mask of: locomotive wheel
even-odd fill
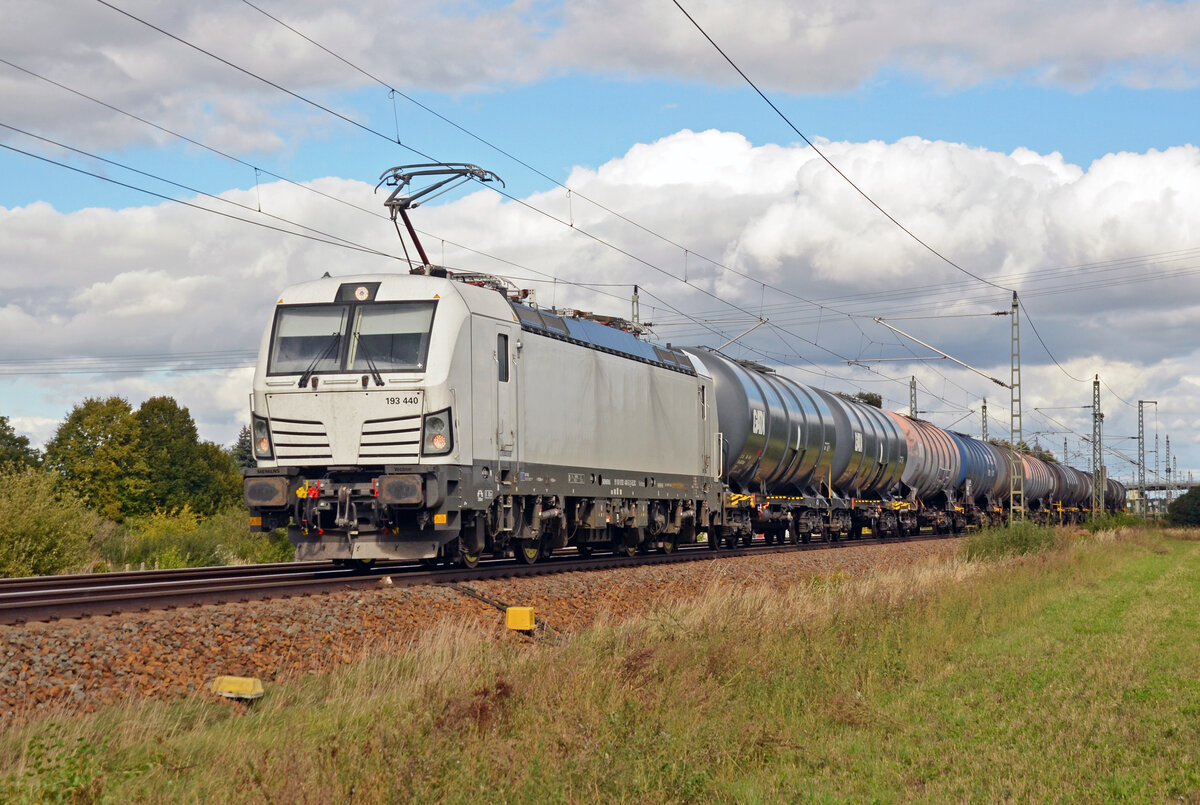
[[[715,528],[712,528],[706,532],[706,540],[709,550],[716,551],[720,549],[720,539],[717,535]]]
[[[540,539],[524,539],[518,540],[514,549],[514,553],[519,563],[527,565],[531,565],[537,562],[542,555],[542,547]]]
[[[659,547],[659,553],[668,554],[674,553],[676,545],[674,536],[668,536],[661,541]]]
[[[376,559],[351,559],[347,560],[342,560],[342,566],[347,567],[357,572],[366,571],[374,565]]]
[[[633,557],[637,555],[639,547],[626,545],[623,541],[620,541],[614,545],[614,554],[620,556]]]
[[[576,546],[580,557],[585,558],[592,556],[594,550],[594,546],[589,544],[580,544]]]

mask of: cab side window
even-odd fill
[[[506,334],[498,334],[497,339],[497,348],[496,352],[498,364],[498,378],[499,382],[509,382],[508,337]]]

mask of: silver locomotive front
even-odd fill
[[[470,312],[461,295],[466,288],[443,278],[409,275],[372,275],[314,281],[286,289],[263,338],[252,397],[252,428],[256,467],[245,472],[244,490],[253,528],[263,531],[287,525],[299,559],[369,560],[377,558],[412,559],[433,557],[459,534],[464,475],[470,476],[470,424],[459,420],[456,399],[470,390],[470,379],[455,362],[455,352],[470,350]]]

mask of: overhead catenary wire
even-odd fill
[[[296,93],[291,92],[291,91],[281,87],[278,85],[271,83],[273,82],[267,82],[270,83],[277,88],[282,90],[283,91],[288,93],[288,94],[301,99],[307,101],[307,99],[304,99],[303,96],[301,96]],[[114,9],[115,10],[122,11],[120,12],[126,14],[126,16],[130,16],[132,17],[134,15],[131,15],[126,12],[119,10],[121,9],[116,9],[116,7],[109,3],[103,2],[103,0],[97,0],[100,2],[104,5]],[[237,66],[232,64],[232,63],[220,58],[221,57],[215,57],[214,55],[214,58],[217,58],[227,64],[245,72],[250,75],[254,75],[253,74],[246,71],[241,68],[237,68],[235,67]],[[825,349],[827,349],[826,348],[815,342],[805,339],[801,338],[800,340],[802,340],[806,342],[807,343],[811,343],[820,348]],[[167,35],[182,42],[184,42],[184,44],[189,44],[190,46],[190,43],[187,43],[183,40],[170,34],[165,34]],[[791,333],[785,328],[780,331],[783,332],[787,333],[790,335],[794,337],[796,337],[796,334],[792,333]],[[576,283],[584,287],[590,287],[590,286],[580,283]],[[817,303],[812,303],[811,300],[802,300],[807,302],[810,304],[815,304]],[[161,31],[163,29],[160,29],[155,26],[151,25],[151,27],[153,27],[157,30]],[[415,150],[410,148],[410,150],[414,150],[414,153],[416,153],[420,154],[421,152]],[[673,276],[669,273],[671,272],[663,272],[665,273],[669,276]],[[749,278],[749,275],[742,275],[744,276],[748,278]],[[386,138],[390,141],[388,142],[392,141],[391,138]],[[203,51],[203,49],[199,49],[203,52],[206,52],[207,54],[207,51]],[[521,200],[515,199],[512,200],[516,201],[520,201]],[[603,239],[599,239],[602,241],[600,242],[604,242]],[[319,106],[321,105],[318,105],[319,108],[324,108]],[[535,209],[536,211],[536,208],[532,208],[530,209]],[[695,253],[693,250],[691,253]],[[347,121],[350,122],[354,122],[352,121]],[[403,146],[406,147],[410,147],[408,146]],[[422,154],[422,156],[426,156],[424,155]],[[637,258],[633,258],[631,259],[635,259]],[[795,298],[799,298],[801,297],[797,297]],[[838,311],[834,311],[832,312],[836,312]],[[135,17],[134,17],[135,19],[137,18]],[[402,142],[401,145],[403,145]],[[545,214],[544,211],[543,214]],[[626,254],[628,254],[627,251]],[[756,280],[755,280],[756,282],[758,281]],[[165,33],[167,32],[162,32]],[[211,55],[213,54],[208,54]],[[328,111],[330,110],[325,110]],[[543,211],[538,211],[541,212]]]
[[[170,38],[210,57],[246,75],[254,78],[295,98],[342,119],[363,130],[401,146],[426,159],[437,161],[434,157],[400,141],[399,138],[393,139],[380,131],[348,118],[315,101],[242,67],[156,25],[116,6],[104,0],[97,0],[97,2]],[[594,234],[575,225],[573,221],[566,221],[546,211],[533,206],[523,199],[518,198],[491,185],[486,186],[493,191],[524,207],[558,222],[645,266],[661,273],[673,280],[682,281],[674,274],[629,252]],[[783,332],[828,353],[841,360],[845,360],[843,356],[816,342],[783,328]],[[692,288],[719,301],[723,301],[742,312],[749,312],[731,303],[706,289],[685,281]],[[683,249],[680,245],[627,218],[620,216],[625,220]],[[779,290],[786,294],[809,304],[813,303],[788,291],[772,286],[773,290]],[[743,273],[728,269],[742,276],[763,285],[765,291],[766,284]],[[611,213],[619,215],[601,205],[597,205]],[[693,250],[688,252],[704,258]],[[326,48],[320,46],[324,51],[333,53]],[[343,57],[336,57],[349,64]],[[247,4],[260,11],[255,5]]]
[[[894,217],[853,181],[808,138],[778,107],[716,42],[684,7],[678,0],[672,0],[677,7],[701,34],[755,92],[814,152],[871,205],[912,239],[942,261],[964,274],[980,282],[1010,293],[1013,289],[1003,287],[960,266],[923,240]]]
[[[940,252],[905,226],[885,209],[851,179],[791,121],[789,117],[765,94],[731,57],[727,54],[678,0],[672,0],[675,5],[701,34],[767,105],[832,169],[871,205],[908,236],[946,264],[977,281],[1003,291],[1015,293],[1015,289],[1008,288],[968,270]],[[1049,357],[1065,375],[1078,382],[1086,382],[1067,371],[1048,348],[1026,310],[1026,319]]]
[[[425,159],[436,162],[436,158],[407,144],[394,140],[378,130],[350,118],[324,105],[245,68],[104,0],[95,1],[186,46],[218,61],[243,74],[260,81],[292,97],[340,119],[364,131],[401,146]],[[634,261],[673,279],[679,279],[670,272],[624,249],[589,231],[577,226],[491,185],[485,185],[505,198],[561,224],[601,244]],[[722,299],[717,294],[692,284],[694,289],[719,301],[723,301],[741,312],[751,315],[749,311]],[[802,337],[791,334],[795,337],[829,353],[840,360],[845,359],[832,350]]]
[[[972,278],[1001,290],[1012,290],[970,272],[942,254],[905,227],[851,180],[819,149],[814,145],[717,44],[679,2],[675,0],[676,5],[701,33],[752,88],[825,162],[880,212],[913,239],[949,265]],[[358,123],[304,96],[241,67],[159,27],[103,0],[96,1],[171,38],[203,53],[247,75],[255,78],[297,99],[313,105],[350,123],[386,139],[391,142],[391,138],[367,126]],[[393,93],[399,92],[395,88],[336,53],[250,2],[243,0],[246,5],[273,20],[320,49],[368,77],[386,87]],[[542,176],[549,179],[547,175],[521,160],[421,104],[417,104],[473,137]],[[1084,382],[1067,371],[1056,358],[1042,338],[1026,308],[1026,318],[1046,353],[1060,370],[1067,376],[1078,382]],[[573,222],[566,222],[502,191],[497,191],[511,200],[558,221],[575,229]],[[599,204],[607,212],[618,216],[630,223],[665,240],[682,249],[681,245]],[[624,250],[617,248],[624,254],[674,279],[679,279],[675,275],[636,257]],[[821,345],[783,329],[789,334],[826,351],[836,354]],[[402,143],[397,135],[395,142],[428,159],[432,157]],[[611,248],[614,246],[601,238],[595,238]],[[802,300],[809,304],[816,305],[810,300]],[[749,276],[736,271],[745,278]],[[591,233],[584,233],[594,238]],[[715,294],[708,293],[715,298]],[[685,278],[684,283],[689,284]]]

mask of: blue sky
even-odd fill
[[[850,92],[798,95],[772,92],[772,99],[807,137],[857,142],[914,136],[1009,152],[1021,146],[1041,153],[1059,152],[1067,161],[1084,167],[1106,153],[1160,149],[1195,141],[1200,105],[1199,89],[1136,89],[1114,85],[1085,91],[1032,85],[1007,78],[952,92],[902,74],[885,74]],[[562,182],[574,166],[595,167],[625,152],[632,143],[653,141],[682,129],[738,131],[754,143],[796,143],[799,139],[749,86],[717,87],[685,81],[570,75],[517,86],[460,94],[414,91],[405,94]],[[377,130],[393,136],[399,118],[401,141],[439,160],[493,165],[516,196],[548,188],[546,181],[401,97],[392,98],[380,87],[340,95],[336,108],[351,112]],[[290,143],[282,153],[239,152],[243,160],[301,182],[336,174],[371,182],[389,165],[424,160],[421,155],[332,119],[324,120],[326,130]],[[6,178],[0,190],[0,203],[9,207],[44,201],[65,212],[91,206],[138,206],[155,201],[145,195],[8,152],[0,153],[0,170]],[[101,152],[104,157],[213,193],[254,186],[254,171],[178,141],[167,147],[129,147]],[[130,176],[129,182],[171,195],[187,194]],[[27,142],[15,137],[9,142],[24,149]]]
[[[483,271],[516,264],[528,283],[555,276],[554,301],[624,314],[634,282],[663,321],[664,340],[725,340],[746,326],[697,324],[773,309],[774,322],[745,343],[746,357],[773,357],[800,379],[834,388],[881,391],[892,409],[907,407],[907,376],[918,375],[934,421],[946,426],[987,397],[994,417],[1008,410],[1000,390],[967,373],[923,362],[866,371],[840,360],[916,354],[870,318],[932,315],[910,326],[928,339],[998,373],[1009,369],[1005,327],[959,316],[1005,305],[1005,293],[969,280],[912,242],[837,178],[732,70],[671,3],[400,3],[378,0],[336,10],[314,0],[259,4],[335,52],[584,196],[600,199],[662,238],[598,214],[540,177],[382,88],[237,0],[194,6],[150,0],[113,4],[372,128],[438,160],[474,162],[501,175],[510,195],[584,227],[614,246],[608,250],[510,200],[459,193],[419,212],[418,225],[508,262],[451,251],[446,258]],[[1194,320],[1200,313],[1200,239],[1200,3],[1043,4],[1027,0],[963,5],[915,0],[844,7],[762,1],[736,6],[702,1],[684,4],[796,125],[887,210],[960,265],[1019,291],[1049,353],[1026,330],[1025,393],[1031,408],[1090,402],[1090,377],[1102,374],[1112,438],[1133,430],[1130,400],[1158,399],[1159,428],[1198,471]],[[84,396],[173,394],[191,409],[207,439],[229,442],[245,417],[246,355],[255,349],[270,300],[281,286],[326,270],[396,270],[339,250],[181,207],[0,149],[0,374],[0,412],[40,443]],[[383,211],[370,187],[384,169],[426,158],[294,100],[91,0],[65,0],[18,15],[15,1],[5,0],[1,57],[298,183],[310,183],[357,206]],[[206,153],[0,64],[0,121],[282,217],[398,253],[391,225],[279,183],[241,164]],[[54,375],[68,360],[149,354],[176,364],[199,346],[225,355],[223,370]],[[72,155],[69,163],[203,206],[210,200]],[[0,142],[63,160],[63,153],[1,129]],[[1027,412],[1025,429],[1062,448],[1055,424]],[[1069,441],[1091,428],[1085,413],[1065,413]],[[46,374],[21,374],[29,357],[46,359]]]

